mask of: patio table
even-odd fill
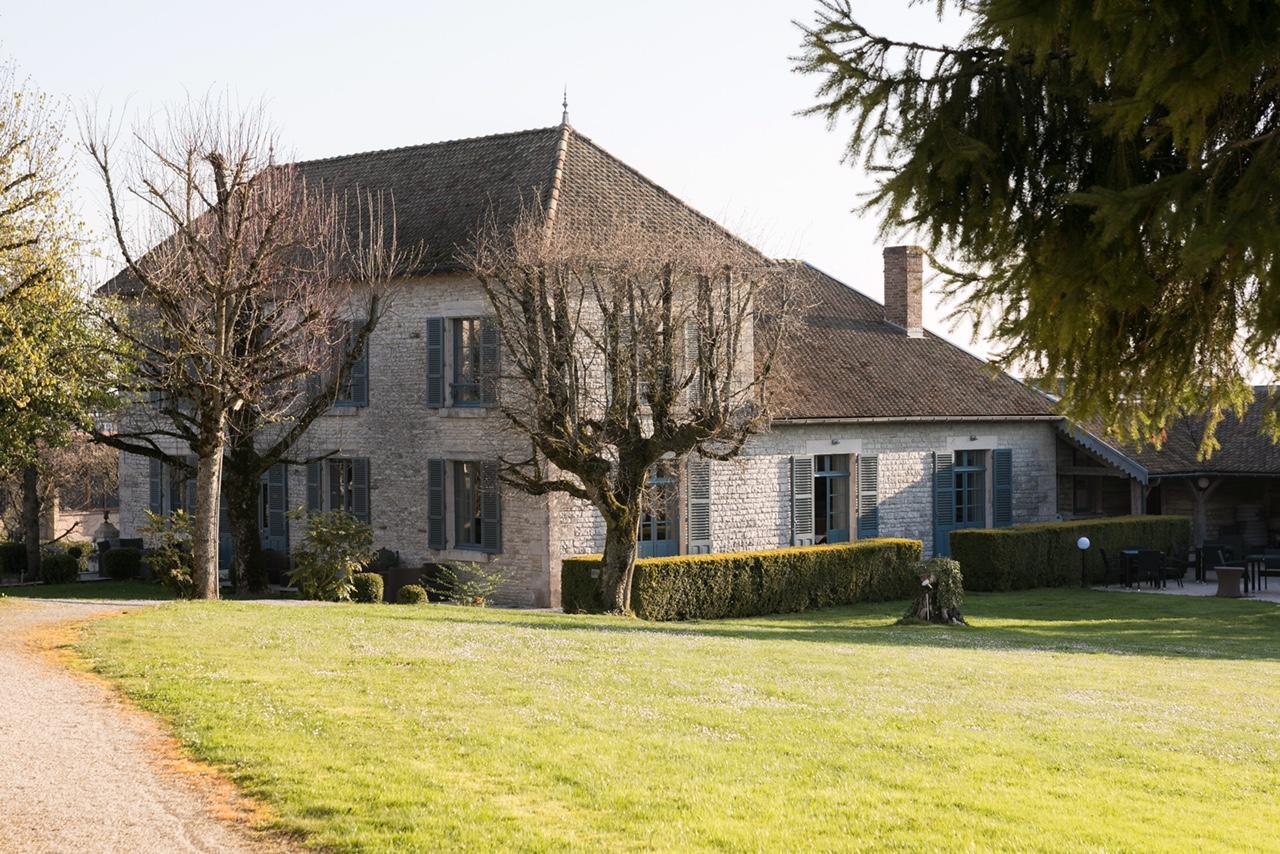
[[[1218,582],[1217,597],[1228,598],[1244,598],[1245,592],[1241,590],[1245,583],[1246,568],[1241,566],[1218,565],[1214,567]]]

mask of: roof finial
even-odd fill
[[[569,125],[569,118],[567,96],[567,83],[564,88],[564,92],[562,104],[563,111],[562,116],[562,125]]]

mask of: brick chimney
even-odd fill
[[[884,318],[886,322],[900,328],[910,337],[923,337],[922,307],[923,293],[923,262],[924,250],[918,246],[894,246],[883,249],[884,267]]]

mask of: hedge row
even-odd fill
[[[1185,553],[1191,541],[1190,521],[1185,516],[1127,516],[1054,523],[1020,525],[997,529],[970,529],[955,531],[950,534],[951,556],[961,564],[966,591],[999,591],[1101,583],[1106,575],[1101,552],[1105,550],[1114,570],[1118,571],[1119,551],[1128,548],[1154,549],[1167,553]],[[1081,536],[1090,538],[1090,548],[1082,553],[1076,544]]]
[[[639,617],[650,620],[710,619],[761,615],[910,597],[919,583],[913,568],[923,549],[919,540],[879,539],[853,543],[749,552],[643,559],[637,561],[632,591],[632,608]],[[565,612],[603,612],[599,575],[602,557],[596,555],[564,559],[562,563],[561,592]]]

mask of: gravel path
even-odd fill
[[[256,852],[281,848],[242,829],[247,809],[230,787],[184,763],[171,740],[151,718],[130,708],[95,678],[68,671],[38,646],[67,622],[150,603],[59,601],[0,602],[0,851],[45,852]]]

